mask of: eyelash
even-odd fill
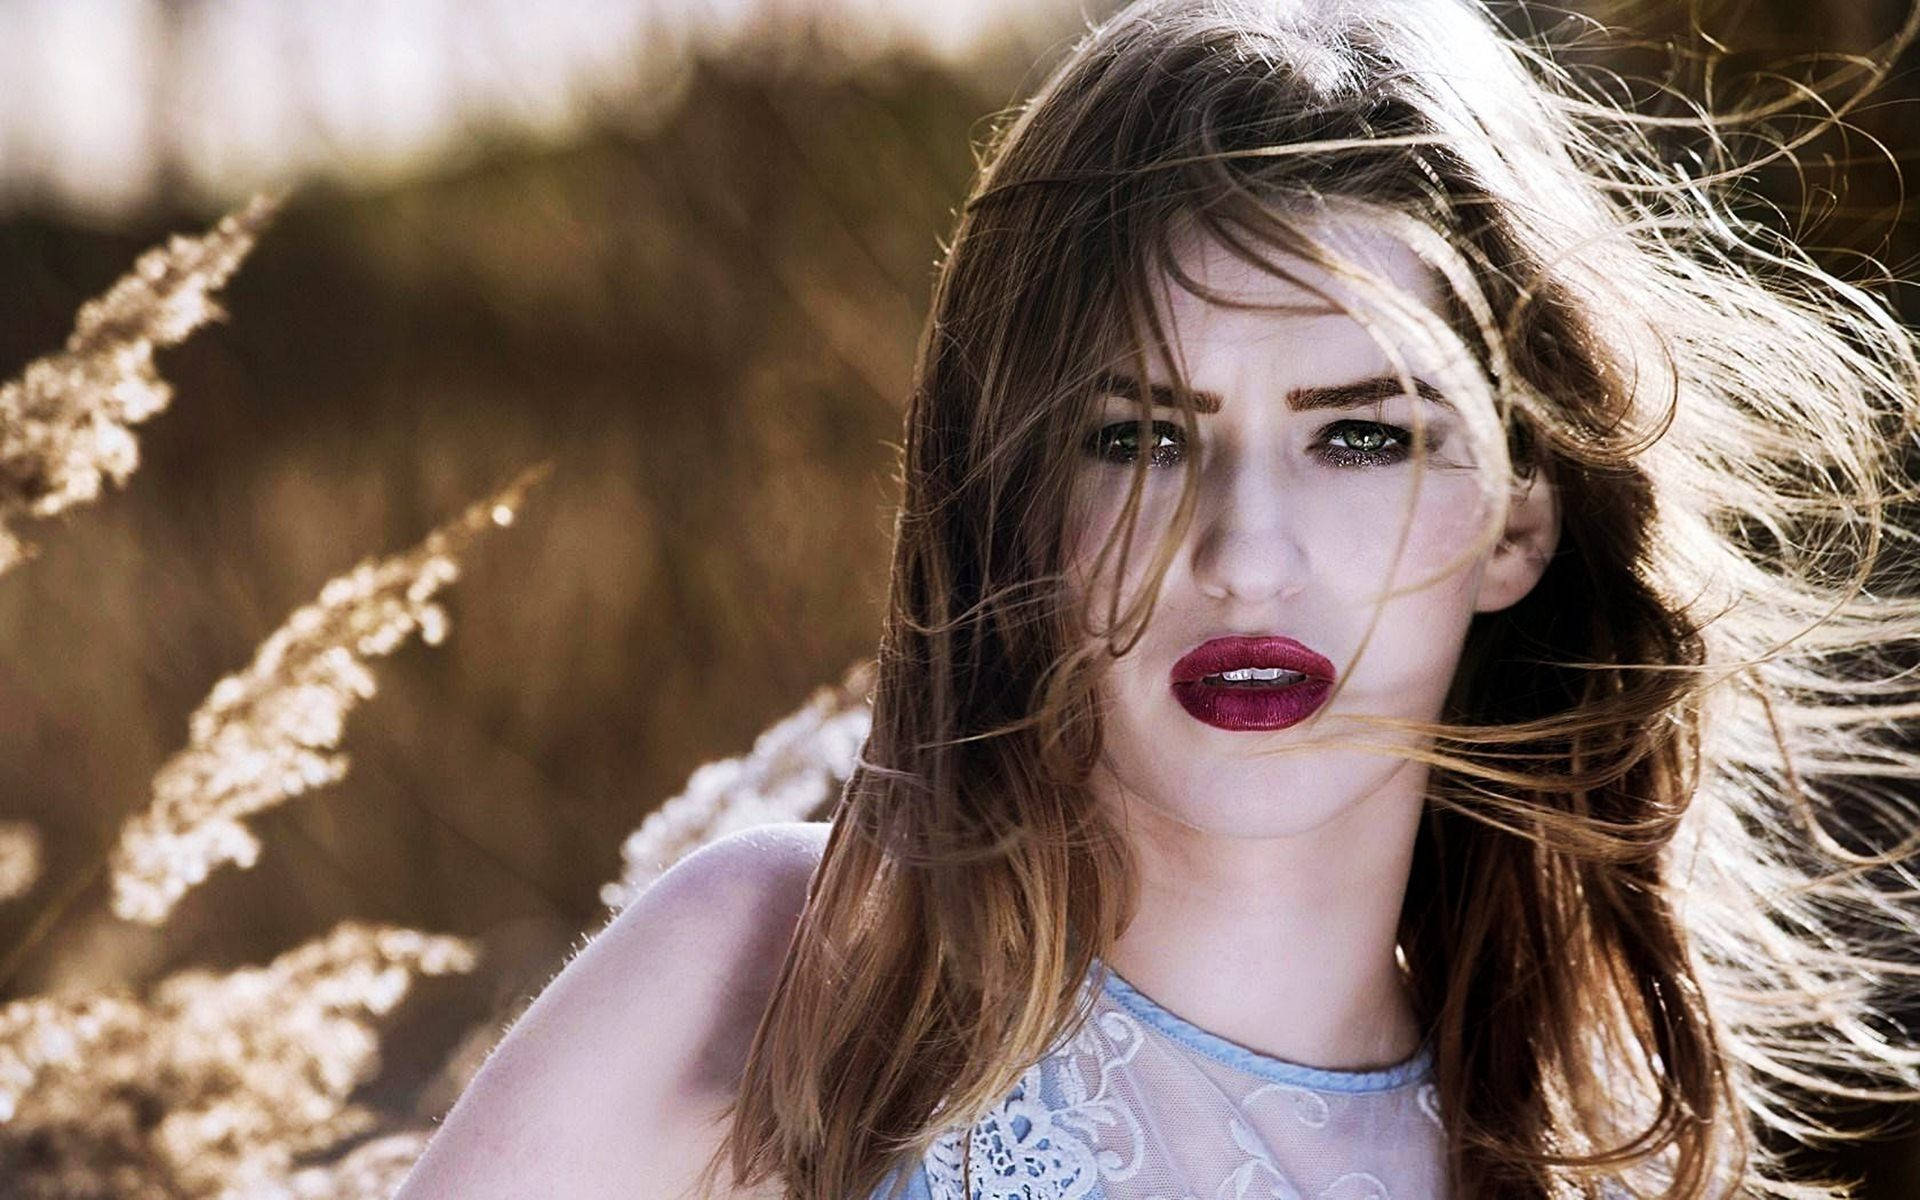
[[[1412,431],[1388,423],[1348,419],[1332,422],[1321,430],[1315,443],[1323,460],[1337,467],[1356,468],[1391,465],[1408,459],[1414,439]],[[1137,422],[1129,420],[1103,425],[1088,434],[1083,447],[1088,456],[1120,466],[1133,462],[1136,452],[1116,456],[1108,451],[1114,440],[1137,431]],[[1153,420],[1150,427],[1155,436],[1174,440],[1174,446],[1154,446],[1152,464],[1155,468],[1176,465],[1185,431],[1179,424],[1164,420]],[[1370,451],[1353,450],[1332,445],[1332,438],[1355,432],[1379,431],[1392,439],[1394,444],[1382,450]]]

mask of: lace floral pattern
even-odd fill
[[[931,1200],[1439,1200],[1443,1133],[1427,1054],[1374,1072],[1323,1071],[1264,1056],[1190,1025],[1110,974],[1086,1024],[1027,1071],[997,1107],[968,1126],[948,1130],[921,1162]]]
[[[1145,1032],[1123,1013],[1097,1013],[1063,1048],[1028,1070],[998,1107],[967,1130],[951,1130],[926,1161],[935,1200],[1079,1200],[1092,1195],[1099,1178],[1130,1179],[1144,1152],[1144,1133],[1137,1115],[1117,1099],[1112,1087],[1114,1077],[1135,1059]],[[1049,1066],[1057,1066],[1064,1102],[1056,1107],[1044,1103],[1045,1077]],[[1096,1147],[1106,1141],[1103,1132],[1123,1130],[1131,1148],[1131,1156]],[[962,1141],[971,1142],[973,1189],[969,1195],[962,1180]],[[1096,1073],[1092,1086],[1081,1063],[1091,1058]]]

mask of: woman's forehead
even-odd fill
[[[1211,236],[1195,233],[1176,236],[1171,244],[1178,271],[1207,291],[1227,297],[1236,303],[1281,310],[1298,310],[1304,315],[1344,314],[1343,305],[1366,312],[1380,307],[1367,285],[1373,283],[1391,289],[1397,301],[1416,303],[1434,313],[1441,310],[1443,286],[1439,272],[1424,261],[1405,241],[1377,223],[1358,216],[1325,216],[1303,227],[1318,248],[1347,268],[1373,277],[1365,282],[1344,277],[1337,271],[1285,250],[1261,248],[1261,256],[1272,269],[1264,269]],[[1168,275],[1161,303],[1182,313],[1194,313],[1216,306]]]
[[[1279,358],[1313,371],[1338,370],[1343,362],[1370,373],[1389,367],[1391,356],[1381,340],[1393,341],[1413,371],[1427,358],[1395,333],[1406,325],[1391,309],[1410,305],[1438,317],[1445,311],[1442,277],[1400,238],[1365,220],[1328,218],[1311,226],[1316,244],[1344,266],[1372,277],[1359,282],[1301,256],[1273,249],[1262,255],[1275,270],[1263,269],[1212,238],[1190,237],[1173,244],[1178,271],[1193,280],[1193,289],[1169,273],[1155,297],[1168,335],[1187,370],[1224,360],[1258,370],[1262,358]],[[1166,378],[1169,373],[1155,346],[1148,357],[1154,377]]]

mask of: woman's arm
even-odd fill
[[[394,1200],[603,1200],[684,1197],[724,1131],[715,1119],[736,1090],[746,1051],[804,901],[806,884],[824,846],[826,825],[793,823],[752,828],[720,839],[679,862],[637,898],[570,960],[500,1042],[446,1118]]]

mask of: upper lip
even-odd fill
[[[1209,676],[1244,668],[1278,668],[1297,672],[1330,682],[1334,680],[1336,672],[1332,662],[1294,639],[1281,636],[1252,636],[1236,635],[1212,638],[1187,653],[1173,667],[1171,677],[1173,683],[1194,682]]]

